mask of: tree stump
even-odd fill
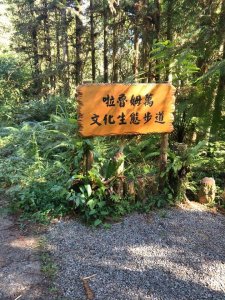
[[[119,177],[118,175],[113,185],[113,190],[115,193],[117,195],[121,198],[123,198],[125,193],[124,192],[124,188],[125,176],[121,175]]]
[[[145,204],[147,200],[146,191],[146,181],[144,177],[142,176],[138,176],[136,179],[136,192],[137,200],[143,202],[141,203]]]
[[[157,182],[158,180],[156,176],[157,175],[153,175],[147,174],[146,179],[146,190],[149,196],[150,195],[156,195],[158,192],[158,182]]]
[[[134,180],[130,179],[129,179],[125,181],[125,193],[133,203],[135,201],[136,193],[135,188],[135,184]]]
[[[123,147],[124,149],[123,143],[120,147],[119,151],[114,155],[113,159],[113,163],[115,167],[115,170],[114,175],[116,175],[116,179],[113,186],[113,189],[116,194],[122,198],[123,198],[124,194],[125,194],[124,187],[125,178],[123,174],[124,172],[124,158]]]
[[[144,176],[138,176],[136,179],[135,185],[136,197],[137,200],[143,202],[141,203],[145,204],[149,197],[149,196],[157,194],[158,190],[158,186],[156,178],[156,176],[148,174]]]
[[[213,178],[206,177],[201,180],[201,185],[199,193],[199,202],[203,204],[206,203],[213,204],[215,199],[216,187],[215,181],[214,178]]]

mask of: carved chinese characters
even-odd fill
[[[138,134],[170,132],[173,130],[172,120],[173,122],[174,100],[175,102],[174,94],[175,88],[169,84],[91,84],[89,85],[82,85],[78,87],[78,95],[79,105],[78,109],[79,119],[79,131],[82,136],[100,136],[115,135]]]

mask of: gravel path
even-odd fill
[[[145,215],[134,214],[126,218],[120,223],[112,225],[110,229],[94,229],[87,227],[76,221],[62,221],[50,228],[47,236],[53,257],[59,268],[56,280],[56,286],[63,292],[65,299],[81,300],[87,298],[80,278],[94,275],[88,282],[97,300],[130,300],[147,299],[180,300],[184,299],[193,300],[211,299],[220,300],[225,299],[225,216],[211,213],[194,207],[173,209],[164,212],[160,211]]]

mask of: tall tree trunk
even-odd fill
[[[167,163],[167,156],[169,141],[169,134],[167,133],[165,133],[161,135],[161,149],[160,160],[161,164],[160,167],[160,171],[161,173],[165,172]],[[158,14],[155,25],[156,27],[156,32],[159,39],[160,27],[160,3],[159,1],[155,1],[157,2]],[[171,37],[172,27],[171,21],[170,18],[169,19],[167,14],[167,22],[169,21],[169,25],[167,24],[167,39]],[[166,180],[167,179],[164,174],[160,183],[160,187],[162,188],[165,186]],[[167,13],[169,13],[170,15],[170,13],[167,9]],[[160,75],[158,79],[159,81],[160,77]],[[169,0],[168,0],[169,2],[171,1]],[[172,3],[173,0],[171,0]],[[168,79],[169,78],[165,79],[168,80]],[[168,6],[169,8],[169,3]]]
[[[160,30],[161,24],[160,25],[161,21],[161,13],[160,4],[160,0],[154,0],[154,4],[155,4],[157,10],[155,14],[154,22],[155,26],[155,37],[156,41],[159,41]],[[155,81],[158,82],[160,81],[160,74],[158,70],[157,71],[157,66],[159,62],[156,59],[156,68]]]
[[[217,135],[215,134],[219,132],[218,131],[222,116],[223,104],[225,100],[225,69],[223,66],[223,70],[220,71],[220,73],[217,91],[214,103],[214,108],[212,122],[212,127],[211,131],[213,135]],[[223,59],[225,59],[225,42],[223,46],[224,47],[223,52]]]
[[[56,74],[54,78],[55,80],[55,85],[58,79],[60,80],[61,78],[60,61],[60,40],[59,19],[57,9],[55,9],[55,36],[56,52]],[[56,77],[57,75],[57,79]]]
[[[40,66],[39,61],[38,47],[37,32],[36,27],[34,26],[31,33],[32,35],[32,39],[33,57],[33,61],[34,71],[33,76],[34,88],[34,92],[35,94],[39,94],[41,92],[42,86],[42,80],[40,76],[41,74]]]
[[[61,26],[62,30],[61,35],[62,39],[63,65],[64,74],[62,78],[64,83],[64,91],[63,91],[65,96],[68,97],[70,93],[69,84],[69,56],[68,43],[67,24],[67,16],[66,7],[64,7],[61,11],[62,18],[61,19],[62,24]]]
[[[168,0],[167,7],[167,27],[166,32],[167,40],[171,41],[173,40],[172,29],[172,20],[173,12],[174,0]]]
[[[45,45],[46,50],[46,54],[47,70],[47,78],[49,78],[50,82],[51,88],[53,88],[54,82],[54,80],[52,72],[52,64],[51,49],[51,45],[50,28],[49,23],[48,8],[47,1],[45,0],[43,0],[43,8],[44,26]]]
[[[167,156],[169,144],[169,134],[167,133],[163,133],[161,136],[161,149],[160,160],[161,164],[160,167],[160,171],[161,173],[165,172],[167,163]],[[170,5],[170,1],[172,4],[173,0],[167,0],[169,1],[168,5],[167,14],[167,30],[166,34],[167,36],[167,40],[173,39],[172,38],[172,26],[171,11],[168,10],[171,9],[172,9],[172,5]],[[160,25],[160,15],[159,18],[155,25],[157,34],[159,37]],[[162,176],[160,186],[162,188],[164,187],[166,182],[166,177],[164,176],[166,175]],[[166,82],[169,78],[169,72],[167,75],[167,70],[169,70],[169,63],[170,65],[169,61],[166,70]],[[159,1],[155,1],[157,2],[158,11],[160,9],[160,5]],[[169,13],[169,17],[168,15]]]
[[[38,28],[35,23],[35,25],[32,25],[31,32],[32,42],[33,60],[33,66],[34,70],[33,74],[34,92],[35,94],[39,94],[41,92],[42,88],[42,80],[40,74],[41,76],[40,60],[38,50]],[[34,5],[34,0],[31,0],[30,3],[30,10],[32,18],[35,19],[35,17],[34,10],[35,12]]]
[[[118,71],[119,73],[118,66],[118,34],[119,36],[118,27],[118,20],[120,16],[119,14],[118,16],[114,17],[113,35],[112,48],[113,53],[112,54],[112,82],[118,82]]]
[[[82,60],[81,56],[82,52],[82,40],[83,26],[81,18],[81,10],[82,0],[77,0],[77,5],[76,9],[77,13],[76,18],[76,62],[75,77],[75,81],[76,85],[79,85],[82,81],[82,73],[81,75],[82,67]]]
[[[144,79],[143,77],[142,82],[146,82],[148,76],[149,58],[149,43],[150,31],[145,29],[144,28],[143,37],[142,54],[142,69],[144,73]]]
[[[92,54],[91,52],[92,69],[92,81],[95,82],[96,76],[96,71],[95,54],[95,44],[94,27],[94,13],[93,0],[90,0],[90,22],[91,38],[91,46]]]
[[[222,116],[222,110],[223,104],[225,100],[225,68],[223,65],[220,70],[219,80],[218,84],[217,91],[214,103],[214,108],[212,122],[212,128],[211,133],[215,136],[218,131]],[[220,18],[218,26],[218,41],[221,45],[222,55],[222,59],[225,60],[225,8],[225,0],[223,0],[221,6],[221,11]]]
[[[136,83],[138,75],[139,58],[139,37],[137,23],[137,17],[135,17],[134,32],[134,55],[133,72],[135,80]]]
[[[108,26],[108,13],[107,6],[105,2],[107,1],[105,0],[103,0],[104,5],[103,16],[103,25],[104,45],[103,61],[104,67],[104,82],[107,83],[108,81],[108,39],[107,41],[108,35],[107,36]]]
[[[167,40],[171,42],[173,41],[172,26],[172,20],[173,12],[174,0],[168,0],[167,3],[167,25],[166,34]],[[170,60],[169,57],[165,63],[166,68],[165,81],[172,81],[172,74],[170,74]]]

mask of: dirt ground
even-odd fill
[[[45,277],[45,276],[41,270],[40,249],[39,244],[40,234],[38,234],[37,230],[27,230],[19,224],[17,219],[8,214],[5,201],[3,197],[0,198],[0,300],[14,300],[21,299],[19,300],[49,299],[48,282]]]
[[[59,266],[54,278],[51,279],[47,276],[55,270],[51,267],[51,262],[47,261],[46,270],[43,272],[43,254],[46,260],[46,251],[42,248],[43,238],[49,230],[49,228],[43,228],[38,225],[30,225],[19,222],[18,218],[14,217],[7,212],[6,199],[7,198],[0,196],[0,300],[57,300],[70,299],[77,300],[78,290],[73,282],[76,279],[73,273],[77,266],[77,261],[75,258],[81,250],[81,256],[83,257],[82,243],[89,243],[93,234],[92,230],[81,225],[76,220],[69,222],[60,222],[52,225],[52,244],[55,240],[55,252],[49,254]],[[200,204],[189,202],[184,205],[179,207],[182,211],[202,211],[202,217],[204,217],[204,211],[209,211],[206,207]],[[203,250],[208,253],[205,244],[206,234],[198,235],[197,240],[203,243]],[[85,231],[90,231],[91,236],[87,239],[83,233],[78,234],[77,227]],[[79,286],[80,292],[83,296],[82,299],[87,299],[79,278]],[[170,224],[170,219],[159,217],[159,224],[168,221]],[[156,238],[163,242],[164,235],[156,234]],[[152,299],[174,299],[179,300],[180,298],[164,298],[165,294],[162,298],[158,297]],[[94,299],[112,299],[102,295]],[[68,298],[68,292],[73,288],[76,290]],[[96,264],[96,260],[92,256],[90,265]],[[77,238],[82,240],[77,244],[79,248],[74,247]],[[201,230],[209,230],[208,226],[215,223],[212,222]],[[220,298],[212,298],[195,298],[199,300],[204,299],[222,299]],[[211,210],[212,218],[210,220],[214,218],[213,215],[218,213]],[[102,234],[107,236],[109,233],[103,230]],[[46,249],[49,247],[50,239],[46,243]],[[152,233],[157,232],[160,228],[155,228]],[[223,247],[218,255],[223,255]],[[71,246],[71,255],[67,255]],[[133,299],[126,296],[122,299]],[[182,225],[180,229],[183,237]],[[85,264],[84,270],[87,272],[87,268]],[[214,236],[210,239],[212,244]],[[85,253],[90,256],[92,252]],[[148,227],[148,222],[143,225]],[[98,243],[103,248],[104,244]],[[215,245],[212,245],[212,249],[215,249]],[[181,298],[183,299],[194,299],[194,298]],[[97,251],[97,255],[102,251]],[[176,259],[180,257],[176,254]],[[57,284],[57,279],[61,282]],[[64,293],[62,289],[67,289]],[[123,225],[120,229],[123,231]],[[185,223],[186,230],[188,228]],[[69,257],[73,257],[72,261]],[[121,299],[113,297],[113,299]],[[151,218],[151,213],[148,217]],[[168,234],[171,234],[167,229]],[[152,221],[150,219],[150,226]],[[133,233],[129,235],[132,237]]]

